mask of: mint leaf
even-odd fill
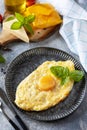
[[[25,29],[32,34],[34,34],[33,30],[31,26],[32,25],[26,24],[24,24]]]
[[[28,22],[31,23],[35,20],[35,15],[28,15],[30,16],[26,17]]]
[[[5,59],[1,54],[0,57],[0,63],[5,63]]]
[[[83,72],[78,70],[73,70],[75,71],[70,72],[70,78],[77,82],[78,82],[83,78],[84,74]]]
[[[11,29],[15,30],[20,29],[22,25],[20,24],[22,23],[15,21],[17,22],[15,22],[11,25]]]
[[[17,20],[23,24],[24,24],[24,16],[20,14],[15,12],[15,17],[16,15]]]
[[[16,17],[12,16],[10,18],[9,16],[6,20],[6,22],[14,19]]]

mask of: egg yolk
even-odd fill
[[[56,83],[53,77],[49,75],[44,75],[46,76],[41,77],[39,81],[39,87],[38,85],[39,89],[40,90],[44,90],[45,91],[53,89],[55,87]]]

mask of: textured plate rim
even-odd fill
[[[75,111],[80,105],[84,98],[86,89],[86,83],[87,85],[86,78],[86,74],[84,78],[85,78],[85,82],[84,89],[81,94],[80,97],[76,103],[70,107],[71,108],[67,110],[69,111],[66,110],[60,114],[59,114],[54,117],[55,116],[51,116],[49,119],[49,115],[46,119],[46,117],[36,116],[31,117],[33,116],[29,116],[31,115],[28,116],[28,114],[27,112],[22,110],[17,107],[16,106],[10,99],[9,94],[7,87],[7,78],[8,80],[7,76],[9,72],[10,68],[13,64],[17,58],[19,58],[23,55],[31,51],[34,51],[40,49],[45,49],[46,50],[47,49],[61,52],[62,53],[65,55],[67,55],[69,57],[78,64],[79,64],[79,65],[84,72],[85,74],[85,71],[83,67],[82,66],[78,60],[77,62],[77,58],[76,60],[73,56],[66,52],[62,50],[50,47],[36,47],[38,48],[33,48],[26,51],[18,55],[10,64],[7,70],[5,78],[5,86],[7,95],[10,102],[12,106],[16,108],[16,109],[20,111],[24,114],[23,112],[25,112],[25,116],[26,115],[31,118],[36,120],[45,121],[51,121],[61,119],[66,117]]]

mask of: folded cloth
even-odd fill
[[[70,50],[74,53],[78,55],[81,63],[86,71],[87,73],[87,13],[85,9],[80,6],[81,5],[76,2],[77,1],[71,0],[54,0],[56,1],[52,0],[41,0],[41,2],[44,2],[51,3],[55,8],[63,17],[63,23],[60,29],[60,33],[65,40]],[[85,5],[87,2],[83,0],[78,0],[81,2],[86,2],[84,3],[83,4]]]

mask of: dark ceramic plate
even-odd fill
[[[7,71],[5,83],[6,85],[6,89],[8,97],[11,103],[19,110],[20,110],[14,103],[16,89],[21,80],[22,80],[34,70],[42,63],[47,60],[53,60],[57,61],[62,60],[72,60],[74,62],[75,66],[75,68],[80,70],[84,71],[84,70],[80,63],[74,58],[70,55],[63,51],[51,48],[47,48],[43,47],[44,48],[37,48],[29,50],[21,54],[13,60],[13,61],[10,65]],[[86,85],[85,75],[84,77],[79,83],[75,83],[71,92],[67,98],[62,102],[61,102],[57,105],[47,110],[39,112],[28,112],[21,110],[23,113],[34,119],[38,120],[49,121],[59,119],[69,115],[70,114],[75,110],[76,110],[82,101],[84,97],[85,93],[85,87],[86,89],[85,83]]]

